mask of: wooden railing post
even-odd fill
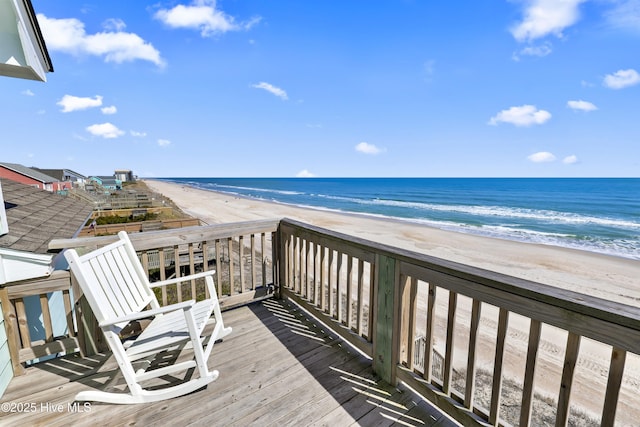
[[[395,384],[396,368],[399,356],[398,352],[399,342],[398,324],[400,319],[399,300],[400,300],[398,278],[395,259],[384,255],[379,255],[376,262],[377,270],[376,283],[377,293],[374,322],[373,341],[373,369],[383,380],[390,384]]]
[[[286,282],[287,262],[287,253],[286,242],[288,241],[288,237],[284,235],[280,222],[278,225],[277,231],[272,238],[272,264],[274,268],[274,291],[275,297],[279,299],[282,298],[282,288]]]
[[[9,352],[14,375],[15,376],[24,375],[24,368],[20,361],[19,354],[20,342],[19,333],[17,325],[17,319],[14,307],[8,296],[8,291],[7,287],[2,287],[0,290],[0,301],[2,306],[4,321],[4,325],[6,333]]]

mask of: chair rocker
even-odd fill
[[[81,391],[74,398],[79,401],[96,401],[123,404],[132,404],[158,401],[184,395],[204,387],[218,377],[218,370],[208,370],[207,362],[215,342],[231,333],[231,327],[225,327],[223,321],[212,275],[215,271],[209,271],[178,278],[151,283],[146,275],[126,232],[120,231],[118,241],[81,256],[74,249],[66,250],[65,256],[86,297],[127,384],[128,392]],[[204,277],[210,298],[199,302],[192,300],[161,307],[151,288],[169,285]],[[194,368],[198,369],[198,375],[182,383],[162,388],[144,389],[139,382]],[[193,350],[193,359],[150,370],[146,370],[156,356],[166,351],[181,350],[191,346]],[[150,317],[154,318],[140,335],[131,340],[122,341],[119,336],[121,329],[131,322]],[[201,336],[209,320],[216,322],[209,338]]]

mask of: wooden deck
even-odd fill
[[[371,426],[376,425],[444,426],[458,425],[409,391],[392,387],[382,382],[372,373],[370,361],[349,348],[335,335],[312,321],[292,303],[274,300],[268,300],[224,312],[225,323],[233,327],[233,333],[215,346],[209,363],[220,372],[220,377],[207,387],[189,395],[163,402],[138,405],[116,405],[74,402],[74,396],[79,391],[94,388],[118,387],[121,377],[113,359],[107,355],[84,358],[70,356],[39,364],[27,369],[27,374],[13,379],[3,398],[0,425],[94,426],[109,425],[210,425],[214,426],[283,425]],[[169,377],[167,381],[180,381]]]

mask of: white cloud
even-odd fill
[[[131,130],[130,133],[132,136],[137,137],[146,137],[147,135],[147,133],[146,132],[142,132],[136,131]]]
[[[379,154],[382,150],[376,146],[372,144],[370,144],[366,142],[361,142],[355,146],[355,150],[362,153],[367,154],[373,154],[371,155]]]
[[[562,31],[566,28],[574,24],[579,18],[579,5],[587,0],[526,0],[523,20],[511,29],[511,33],[517,41],[532,41],[546,36],[552,34],[558,37],[562,37]]]
[[[530,56],[543,57],[548,55],[552,52],[551,43],[545,43],[538,46],[528,46],[522,49],[518,52],[513,54],[513,59],[519,62],[520,56]]]
[[[102,26],[107,30],[116,32],[120,32],[124,30],[126,27],[126,25],[124,21],[120,19],[114,18],[110,18],[105,21]]]
[[[620,70],[612,74],[606,75],[603,81],[603,85],[609,88],[614,89],[620,89],[635,85],[640,83],[640,74],[636,70],[632,69],[625,70]]]
[[[535,124],[543,124],[551,118],[551,114],[545,110],[538,110],[534,105],[524,105],[509,108],[508,110],[503,110],[501,111],[491,118],[488,124],[492,125],[496,125],[501,122],[510,123],[516,126],[529,126]]]
[[[102,137],[106,139],[112,139],[116,138],[125,134],[125,132],[119,129],[114,125],[108,122],[107,123],[97,124],[92,125],[87,127],[86,130],[93,135]]]
[[[296,174],[296,177],[303,178],[307,178],[316,177],[316,175],[306,169],[305,169],[303,170],[302,170]]]
[[[574,164],[578,162],[578,159],[576,155],[571,155],[564,158],[563,161],[564,164]]]
[[[31,90],[27,89],[22,92],[21,93],[26,96],[35,96],[35,95]]]
[[[75,56],[88,55],[103,57],[106,62],[122,63],[137,60],[149,61],[161,67],[165,65],[164,61],[161,57],[159,51],[155,49],[151,43],[145,41],[135,33],[129,33],[120,31],[124,26],[124,22],[117,20],[109,20],[107,26],[112,29],[94,34],[86,34],[85,25],[79,20],[74,18],[62,19],[49,18],[42,14],[38,14],[37,17],[49,50],[64,52]]]
[[[552,153],[548,152],[537,152],[527,157],[529,160],[535,163],[550,162],[552,162],[556,160],[556,158]]]
[[[172,28],[181,28],[196,29],[200,31],[202,37],[208,37],[214,35],[231,31],[248,30],[262,19],[260,18],[253,18],[247,22],[237,23],[234,17],[228,15],[216,8],[216,0],[196,0],[190,5],[178,5],[170,9],[162,9],[155,13],[154,17],[162,22],[166,25]]]
[[[636,32],[640,31],[640,0],[618,0],[613,3],[613,8],[604,14],[608,22],[612,27],[621,29],[630,30]]]
[[[567,102],[567,106],[572,109],[574,110],[589,111],[594,111],[598,109],[593,103],[586,101],[580,100],[574,101],[576,100],[571,100]]]
[[[265,82],[260,82],[260,83],[252,85],[253,88],[263,89],[284,100],[288,99],[287,93],[282,89]]]
[[[158,139],[157,142],[158,145],[162,147],[167,146],[171,144],[171,141],[166,139]]]
[[[88,109],[89,108],[99,107],[102,105],[102,101],[103,97],[98,95],[92,98],[88,97],[78,97],[70,95],[64,95],[61,100],[56,103],[62,107],[61,112],[70,112]]]
[[[109,107],[105,107],[101,108],[101,112],[106,115],[110,115],[118,113],[117,112],[117,108],[114,106],[107,106]]]

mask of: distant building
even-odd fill
[[[130,170],[126,170],[123,169],[119,170],[115,170],[114,174],[115,178],[121,181],[122,182],[128,182],[135,181],[135,178],[132,171]]]
[[[26,167],[19,164],[0,162],[0,178],[4,178],[52,192],[58,192],[70,189],[72,186],[72,182],[65,182],[41,172],[33,168]]]
[[[50,169],[36,168],[34,167],[33,169],[41,172],[47,175],[57,179],[62,182],[71,182],[75,186],[83,186],[87,179],[87,177],[72,170],[68,169]]]
[[[107,190],[122,190],[122,180],[118,179],[113,176],[91,176],[88,180]]]

